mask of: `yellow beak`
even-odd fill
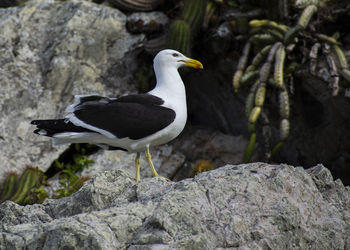
[[[189,58],[188,60],[180,60],[184,62],[186,66],[191,67],[198,69],[203,69],[203,67],[202,63],[194,59]]]

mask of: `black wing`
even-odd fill
[[[53,137],[56,134],[66,132],[96,132],[79,126],[75,126],[73,123],[69,122],[65,119],[52,119],[50,120],[35,120],[31,121],[31,124],[36,125],[37,129],[33,132],[40,135],[40,132],[45,131],[45,136]]]
[[[132,95],[126,96],[116,99],[112,99],[96,96],[91,96],[80,98],[80,102],[76,105],[73,113],[77,118],[85,123],[111,133],[119,138],[129,137],[131,139],[140,139],[150,135],[168,126],[172,122],[174,121],[176,114],[172,109],[160,106],[164,101],[160,98],[147,94],[143,94],[139,95]]]

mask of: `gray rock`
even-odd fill
[[[141,45],[144,35],[132,35],[127,32],[125,26],[127,17],[121,12],[116,9],[80,0],[67,1],[39,0],[33,0],[14,8],[0,9],[0,22],[2,29],[0,36],[0,143],[1,150],[0,155],[0,182],[3,177],[4,172],[11,171],[21,172],[25,165],[37,165],[44,171],[51,163],[66,147],[52,147],[49,139],[32,134],[33,127],[29,123],[32,119],[55,118],[62,117],[66,106],[73,102],[73,95],[78,94],[100,94],[110,96],[116,96],[136,91],[136,85],[129,84],[132,79],[132,73],[137,65],[133,63],[135,56],[134,50]]]
[[[127,19],[128,19],[128,21],[134,20],[132,21],[141,21],[144,23],[142,24],[148,25],[153,22],[160,25],[166,26],[168,23],[169,22],[169,18],[162,12],[155,11],[150,13],[142,12],[138,12],[130,14]]]
[[[199,174],[194,178],[176,182],[166,182],[159,178],[148,178],[137,182],[121,169],[101,173],[90,180],[76,193],[71,196],[56,200],[48,200],[43,203],[23,207],[8,201],[0,205],[0,245],[7,249],[17,249],[21,248],[32,249],[81,249],[85,248],[102,249],[283,249],[348,249],[350,245],[350,190],[338,180],[334,181],[329,171],[321,165],[317,166],[306,171],[300,167],[296,168],[286,165],[270,165],[261,163],[242,165],[228,165],[219,169]]]
[[[155,11],[150,13],[140,12],[133,13],[127,17],[127,26],[129,31],[133,33],[152,33],[164,31],[165,28],[169,22],[169,18],[162,12],[159,12]]]
[[[173,180],[181,180],[193,175],[196,171],[197,164],[198,164],[202,161],[210,162],[214,167],[218,167],[227,163],[236,164],[241,163],[245,149],[248,142],[247,139],[242,136],[235,136],[222,133],[217,131],[195,127],[187,126],[185,131],[181,134],[179,138],[170,143],[174,152],[180,153],[185,156],[185,161],[183,165],[180,165],[175,174],[176,175],[171,175]],[[253,158],[256,158],[256,153],[254,153]]]
[[[188,159],[192,161],[198,159],[205,159],[207,160],[211,159],[215,164],[219,166],[223,165],[228,162],[232,164],[237,164],[241,162],[245,149],[247,143],[248,143],[247,139],[242,136],[235,136],[227,134],[222,133],[218,131],[188,126],[187,129],[183,134],[181,140],[175,140],[173,144],[176,149],[184,154]]]

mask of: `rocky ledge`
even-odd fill
[[[8,200],[0,206],[0,245],[6,249],[175,249],[221,249],[225,248],[250,249],[350,249],[350,190],[338,180],[334,181],[329,171],[320,164],[306,171],[302,168],[285,165],[270,165],[262,163],[241,165],[228,165],[213,171],[202,173],[193,178],[177,182],[167,182],[160,178],[148,178],[137,182],[123,170],[108,171],[100,174],[90,180],[76,193],[69,197],[55,200],[48,200],[41,204],[20,206]]]

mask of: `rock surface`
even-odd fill
[[[321,165],[305,170],[300,167],[296,168],[286,165],[270,165],[262,163],[241,165],[228,165],[216,170],[199,174],[194,178],[176,182],[166,182],[158,178],[144,179],[137,183],[126,171],[118,170],[101,173],[89,181],[76,193],[69,197],[56,200],[48,200],[41,204],[20,206],[8,201],[0,205],[0,246],[6,249],[81,249],[85,248],[102,249],[222,249],[226,248],[245,249],[350,249],[350,190],[342,185],[339,180],[334,181],[329,171]]]
[[[127,26],[129,32],[134,33],[149,33],[147,34],[157,33],[163,31],[169,22],[169,18],[162,12],[153,11],[155,12],[148,13],[142,12],[138,12],[130,14],[127,18],[127,22],[126,26]]]
[[[111,96],[116,96],[136,91],[136,86],[128,83],[132,80],[132,73],[136,67],[136,63],[130,63],[136,57],[135,49],[143,43],[144,35],[133,35],[128,33],[125,26],[127,18],[123,13],[116,9],[84,1],[72,0],[74,1],[32,0],[17,7],[0,9],[0,21],[2,29],[0,36],[0,158],[1,165],[0,172],[0,182],[3,177],[4,172],[11,171],[21,172],[25,165],[36,165],[45,170],[52,162],[67,147],[52,147],[49,139],[32,134],[33,127],[29,123],[32,119],[55,118],[62,117],[65,107],[71,103],[75,94],[89,94],[93,93]]]

